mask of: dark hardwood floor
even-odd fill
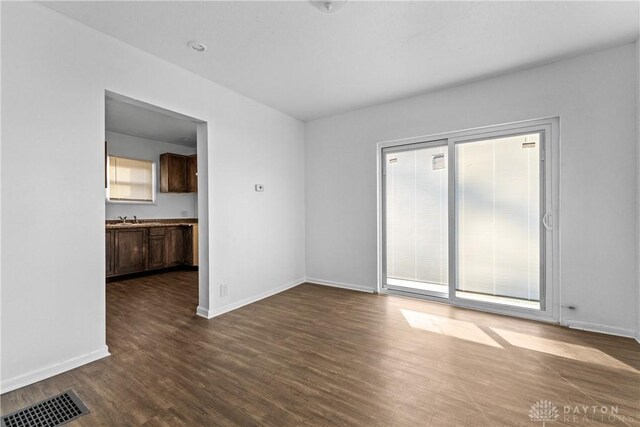
[[[112,356],[2,396],[3,414],[69,389],[74,389],[92,411],[72,424],[79,426],[196,426],[257,425],[280,426],[312,425],[397,426],[543,426],[529,418],[531,405],[542,399],[556,404],[559,418],[551,425],[640,425],[640,345],[634,340],[566,329],[558,326],[472,311],[408,298],[375,295],[306,284],[210,320],[197,317],[197,272],[173,272],[110,283],[107,287],[107,340]]]

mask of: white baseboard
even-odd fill
[[[326,280],[319,279],[315,278],[307,278],[306,281],[310,283],[339,288],[357,291],[369,293],[374,293],[375,289],[360,285],[351,284]]]
[[[199,316],[206,318],[210,318],[208,316],[208,309],[201,306],[198,306],[196,310],[196,314]]]
[[[89,363],[110,355],[108,347],[105,345],[97,350],[77,357],[60,362],[8,379],[2,381],[0,388],[3,394],[10,391],[35,383]]]
[[[587,322],[575,320],[567,320],[562,323],[569,328],[582,330],[624,337],[635,338],[636,332],[632,329],[622,328]]]
[[[250,304],[279,293],[299,285],[305,282],[304,278],[295,280],[286,284],[259,294],[224,306],[207,309],[198,305],[196,314],[202,317],[209,319],[237,309]]]

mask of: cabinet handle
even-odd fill
[[[551,213],[552,212],[547,211],[544,215],[542,219],[542,222],[545,228],[550,231],[552,230]]]

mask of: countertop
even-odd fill
[[[117,220],[110,220],[106,221],[105,226],[108,229],[137,228],[154,228],[161,227],[184,226],[192,226],[197,225],[197,219],[191,219],[185,218],[184,220],[176,219],[143,220],[139,220],[139,223],[129,222],[123,223]]]

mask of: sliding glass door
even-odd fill
[[[381,188],[382,230],[382,287],[388,290],[444,299],[461,305],[475,307],[507,307],[512,310],[544,311],[547,303],[546,266],[552,247],[546,243],[550,229],[550,202],[547,179],[550,175],[550,165],[544,160],[547,126],[511,127],[502,131],[459,134],[443,140],[389,146],[381,150],[382,176]]]
[[[538,133],[519,135],[456,143],[455,191],[456,281],[456,296],[481,301],[538,309],[540,305],[542,267],[540,253],[544,237],[541,233],[541,204],[543,200],[540,149],[542,135]]]
[[[387,271],[386,284],[391,288],[418,292],[439,296],[447,296],[449,292],[448,268],[448,177],[447,173],[448,149],[445,140],[432,143],[398,148],[394,150],[385,150],[384,157],[386,178],[385,182],[386,218],[386,261]]]

